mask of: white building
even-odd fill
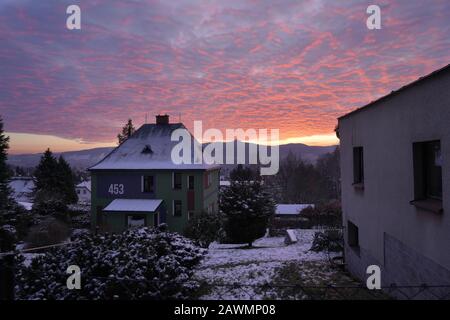
[[[450,285],[450,69],[449,65],[361,108],[339,118],[337,133],[340,139],[343,221],[345,228],[345,251],[346,263],[350,272],[362,279],[367,279],[366,268],[370,265],[380,265],[382,285],[387,286],[393,284],[414,286],[427,285]],[[434,298],[427,289],[419,298]]]
[[[9,186],[11,189],[13,198],[27,210],[31,210],[33,198],[32,193],[35,186],[34,182],[32,177],[14,177],[9,181]]]
[[[276,207],[275,215],[278,216],[294,216],[299,215],[302,210],[306,208],[310,207],[314,208],[314,204],[277,204]]]
[[[91,181],[84,181],[80,183],[75,187],[78,198],[78,203],[81,204],[90,204],[91,202]]]

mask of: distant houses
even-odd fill
[[[345,229],[345,253],[347,268],[361,279],[367,279],[366,269],[370,264],[381,267],[381,285],[388,286],[394,283],[401,286],[440,285],[450,285],[450,69],[449,65],[361,108],[339,118],[337,132],[340,142],[343,221]],[[417,298],[426,298],[429,291],[425,291]]]
[[[32,195],[35,185],[32,177],[12,177],[9,183],[9,187],[11,188],[13,198],[21,205],[27,210],[31,210],[32,204]]]
[[[307,208],[309,207],[314,208],[314,204],[277,204],[276,207],[275,216],[282,217],[294,217],[299,215],[303,209]]]
[[[164,222],[171,231],[182,232],[191,217],[199,214],[203,211],[210,212],[218,210],[219,167],[205,164],[174,164],[171,158],[172,147],[179,142],[170,140],[172,132],[177,129],[186,129],[182,123],[169,123],[169,116],[165,115],[156,116],[156,123],[143,125],[129,138],[98,163],[89,169],[91,173],[91,216],[93,229],[102,231],[119,232],[131,227],[144,226],[154,226]]]

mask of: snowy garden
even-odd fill
[[[350,277],[337,266],[333,266],[330,259],[341,254],[325,251],[316,252],[311,250],[317,230],[298,229],[294,231],[298,242],[289,245],[285,244],[285,237],[270,237],[266,236],[255,241],[252,248],[248,248],[244,245],[212,243],[206,256],[195,270],[193,278],[203,282],[203,292],[199,295],[199,299],[228,299],[232,300],[265,299],[311,299],[320,297],[308,294],[307,288],[332,286],[347,287],[358,287],[359,283]],[[358,297],[362,297],[359,293]]]

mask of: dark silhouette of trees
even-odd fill
[[[128,121],[122,129],[122,132],[118,134],[118,142],[119,146],[121,144],[129,138],[135,131],[135,129],[132,122],[132,119],[128,119]]]

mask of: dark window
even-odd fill
[[[432,141],[428,142],[413,143],[414,182],[414,186],[415,200],[433,199],[442,200],[442,169],[441,165],[442,159],[440,141]]]
[[[354,180],[354,184],[360,184],[364,182],[364,166],[363,147],[354,147],[353,150],[353,168]]]
[[[154,177],[152,176],[143,176],[143,186],[142,191],[145,193],[153,193],[154,191]]]
[[[146,225],[146,219],[145,215],[127,215],[127,227],[130,228],[136,228],[141,227]]]
[[[182,201],[180,200],[174,200],[173,205],[173,215],[176,216],[181,216],[182,214]]]
[[[193,190],[194,188],[194,176],[188,176],[188,188],[189,190]]]
[[[173,188],[176,189],[181,189],[182,187],[182,175],[183,174],[174,172],[173,175]]]
[[[192,218],[194,215],[195,214],[194,211],[188,211],[188,220]]]
[[[348,221],[348,245],[351,247],[359,247],[359,232],[358,227],[354,224],[352,222]]]

